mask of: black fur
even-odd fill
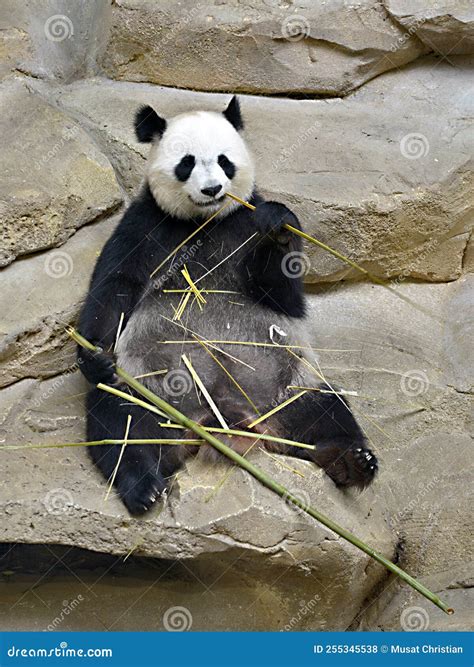
[[[240,104],[238,98],[234,95],[228,106],[224,111],[223,114],[228,121],[232,124],[234,128],[238,131],[242,130],[244,127],[244,123],[241,115]]]
[[[195,159],[193,155],[188,154],[183,157],[175,168],[175,173],[176,177],[179,181],[184,182],[189,178],[193,169],[195,165]]]
[[[138,111],[135,118],[135,131],[137,138],[140,142],[147,143],[151,142],[157,136],[162,136],[167,126],[166,120],[161,117],[149,106],[142,106]]]
[[[157,205],[147,185],[131,205],[101,253],[93,274],[89,293],[80,317],[79,330],[88,339],[102,348],[103,352],[92,354],[80,348],[78,354],[81,368],[91,383],[115,383],[117,379],[114,373],[112,351],[121,313],[125,315],[123,328],[139,303],[155,267],[203,221],[178,220],[164,213]],[[305,311],[302,280],[286,277],[282,272],[282,259],[287,252],[301,250],[300,239],[281,228],[287,222],[299,228],[298,219],[284,205],[274,202],[265,202],[256,193],[251,200],[257,207],[254,213],[242,206],[222,220],[209,224],[207,239],[193,259],[201,266],[215,265],[215,251],[226,241],[236,248],[257,229],[258,235],[245,251],[228,260],[226,270],[240,290],[246,292],[257,305],[296,319],[303,317]],[[312,460],[322,466],[338,485],[363,487],[372,480],[377,469],[377,460],[366,447],[364,437],[352,414],[335,394],[310,393],[280,412],[279,419],[284,437],[317,444],[317,451],[294,448],[284,449],[295,456]],[[131,514],[141,514],[151,506],[166,486],[166,480],[181,463],[176,447],[127,445],[115,482],[119,493]],[[123,438],[125,414],[133,414],[130,438],[166,437],[158,426],[160,418],[132,404],[123,407],[122,402],[93,387],[88,398],[87,439]],[[90,447],[90,454],[107,479],[112,475],[121,448],[117,446]]]
[[[317,445],[314,451],[290,446],[288,453],[294,456],[313,461],[323,468],[339,487],[354,486],[362,488],[372,481],[378,469],[377,459],[366,445],[366,440],[347,403],[341,396],[334,393],[321,393],[309,392],[280,412],[279,420],[284,432],[291,432],[293,439],[299,442],[313,442]],[[328,385],[320,385],[322,391],[332,391]]]
[[[282,203],[264,201],[256,191],[251,199],[255,211],[240,206],[222,219],[216,218],[206,226],[202,243],[193,245],[193,254],[181,262],[184,247],[151,279],[156,267],[202,223],[204,219],[182,220],[165,213],[157,204],[147,184],[139,196],[132,202],[112,236],[105,245],[94,270],[88,295],[80,316],[79,331],[100,349],[97,353],[78,349],[79,366],[91,384],[120,384],[115,369],[114,343],[122,314],[125,351],[117,352],[131,358],[154,365],[163,361],[161,342],[163,329],[155,330],[162,313],[169,314],[172,303],[163,291],[164,280],[168,289],[183,288],[183,280],[180,269],[185,261],[194,279],[214,266],[213,283],[206,278],[206,287],[237,291],[246,302],[246,309],[237,315],[235,311],[206,310],[206,325],[215,324],[214,333],[221,334],[228,316],[244,335],[256,331],[268,335],[268,323],[281,322],[295,329],[306,314],[302,279],[283,270],[287,255],[302,253],[301,238],[284,228],[286,223],[300,229],[298,218]],[[265,426],[286,438],[317,445],[314,451],[296,447],[275,446],[275,450],[311,460],[321,466],[338,485],[363,487],[371,482],[377,472],[377,459],[367,448],[365,438],[346,402],[327,387],[321,392],[309,392],[265,422]],[[193,450],[176,446],[127,445],[114,482],[119,494],[131,514],[141,514],[150,508],[168,484],[168,479]],[[159,426],[161,418],[131,403],[127,403],[93,387],[88,396],[87,440],[123,439],[127,414],[132,416],[129,439],[177,437],[176,432]],[[300,365],[282,346],[260,352],[252,346],[248,349],[256,368],[239,366],[236,370],[256,402],[256,408],[261,415],[270,410],[276,397],[291,396],[287,389]],[[212,374],[211,394],[228,422],[239,427],[255,415],[226,377]],[[164,132],[167,122],[149,107],[143,107],[137,114],[135,128],[139,141],[150,141]],[[113,474],[121,449],[120,445],[89,447],[91,457],[107,479]],[[215,418],[202,408],[189,415],[186,409],[197,410],[194,391],[190,400],[186,396],[174,401],[189,417],[208,423]],[[223,114],[238,131],[243,127],[238,100],[234,97]],[[175,168],[176,179],[185,182],[194,167],[194,157],[187,154]],[[223,154],[217,160],[229,179],[235,175],[235,166]],[[193,351],[193,363],[210,364],[215,373],[215,365],[204,350]],[[141,346],[142,337],[134,327],[142,321],[149,345]],[[163,389],[159,379],[150,388],[160,394]],[[131,391],[122,383],[122,390]]]
[[[231,180],[235,175],[236,170],[235,166],[232,161],[228,159],[226,155],[222,154],[218,156],[218,164],[223,170],[227,177]]]

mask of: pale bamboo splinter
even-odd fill
[[[124,438],[123,444],[120,451],[116,466],[110,479],[110,484],[105,494],[104,501],[107,501],[109,497],[111,491],[123,456],[125,449],[127,445],[127,441],[132,418],[130,414],[127,417],[127,421]]]
[[[220,367],[225,373],[236,387],[240,391],[244,397],[252,407],[257,414],[261,414],[258,408],[245,391],[242,387],[224,365],[220,361],[210,350],[205,343],[195,336],[194,336],[203,348]]]
[[[317,446],[304,443],[266,434],[258,434],[260,439],[263,440],[296,447],[313,450],[317,449]],[[238,436],[250,438],[255,438],[255,432],[244,431],[233,429],[225,429],[217,427],[213,427],[205,426],[204,429],[211,433],[220,433],[229,436]],[[179,424],[169,423],[160,423],[159,425],[164,428],[179,429],[184,429],[184,427]]]
[[[217,211],[213,214],[201,225],[193,232],[178,245],[153,271],[150,275],[151,279],[162,267],[175,253],[197,234],[210,222],[220,213],[231,204],[229,203],[231,202],[227,203]]]
[[[247,428],[251,428],[278,412],[284,408],[288,405],[302,396],[307,393],[306,390],[304,390],[293,396],[288,399],[265,414],[260,416],[260,417],[247,425]]]
[[[207,303],[201,291],[197,287],[193,281],[186,265],[185,265],[181,272],[185,279],[188,283],[190,287],[190,290],[194,293],[196,298],[199,302],[203,304]]]
[[[184,353],[181,358],[185,364],[192,376],[193,380],[194,380],[206,399],[212,411],[216,417],[223,428],[228,429],[228,426],[214,401],[210,395],[202,381],[195,370],[187,356]]]
[[[399,293],[385,281],[377,277],[349,258],[326,244],[298,229],[288,224],[284,224],[284,228],[311,243],[318,246],[344,262],[356,270],[367,276],[372,282],[385,288],[397,297],[410,305],[420,312],[438,321],[443,323],[445,320],[429,310],[418,304],[408,297]],[[256,207],[237,196],[227,192],[226,195],[254,212]]]

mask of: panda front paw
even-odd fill
[[[115,370],[115,362],[112,356],[101,351],[92,351],[82,348],[78,352],[78,364],[83,374],[90,383],[96,385],[100,383],[111,385],[117,384],[119,380]]]
[[[283,244],[288,243],[291,237],[291,232],[283,228],[286,223],[293,226],[299,227],[298,221],[295,215],[284,204],[270,201],[258,204],[254,212],[255,222],[259,232],[263,235],[269,234],[276,235],[278,241]]]
[[[158,471],[153,470],[141,476],[129,472],[118,481],[117,488],[119,494],[130,513],[136,516],[142,515],[150,509],[160,497],[166,489],[166,484],[164,479]]]
[[[372,482],[378,471],[378,462],[374,453],[362,443],[358,442],[343,452],[329,465],[325,467],[325,471],[339,487],[349,487],[354,486],[362,489],[366,487]]]

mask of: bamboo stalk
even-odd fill
[[[194,336],[198,342],[203,348],[219,366],[229,378],[236,387],[242,394],[247,401],[251,406],[256,414],[260,414],[259,409],[251,399],[247,393],[230,372],[212,352],[206,344],[198,338]]]
[[[39,444],[13,445],[0,446],[0,451],[9,450],[36,449],[63,448],[68,447],[100,446],[107,445],[124,445],[124,439],[103,439],[103,440],[68,443]],[[127,439],[127,445],[141,445],[145,444],[164,445],[201,445],[205,441],[196,439],[168,439]]]
[[[370,281],[383,287],[402,300],[424,314],[440,322],[444,322],[444,320],[429,310],[418,304],[408,297],[398,292],[388,284],[386,280],[380,279],[346,256],[315,238],[296,228],[288,224],[282,226],[289,231],[299,236],[309,242],[320,247],[331,254],[366,276]],[[254,212],[256,207],[248,202],[233,194],[227,192],[226,195]]]
[[[132,416],[129,414],[127,418],[127,422],[124,436],[124,440],[117,460],[117,463],[110,478],[109,486],[104,497],[104,501],[107,501],[109,497],[121,462],[127,445],[128,436],[132,420]]]
[[[270,435],[265,433],[263,434],[258,433],[259,439],[280,444],[288,444],[286,445],[312,450],[317,450],[316,446]],[[255,438],[257,434],[254,432],[245,431],[233,429],[225,429],[217,427],[213,427],[205,426],[204,429],[212,433],[221,433],[230,436],[237,436],[251,438]],[[165,423],[160,423],[160,427],[167,428],[182,429],[184,428],[181,424]]]
[[[375,282],[379,284],[385,285],[385,282],[369,273],[368,271],[341,253],[315,238],[296,228],[288,224],[284,224],[283,227],[289,231],[322,248],[344,262],[365,275]],[[257,207],[233,194],[227,192],[226,195],[251,210],[254,211]]]
[[[248,428],[251,428],[265,420],[296,400],[305,394],[306,394],[306,390],[302,391],[286,400],[265,414],[260,416],[249,424],[248,423]]]
[[[350,532],[312,507],[306,505],[302,500],[295,496],[283,486],[269,477],[266,473],[219,440],[200,425],[189,418],[174,407],[156,395],[118,366],[116,372],[128,385],[154,405],[166,413],[176,422],[193,431],[220,452],[248,472],[265,486],[280,496],[305,512],[329,529],[362,551],[396,575],[447,614],[451,614],[455,612],[435,594],[410,575],[376,551]],[[89,349],[94,349],[93,345],[74,330],[69,330],[70,335],[80,344],[84,344]]]
[[[218,408],[201,379],[198,375],[191,362],[185,354],[182,354],[181,357],[192,377],[195,383],[202,393],[206,400],[211,410],[223,428],[228,429],[228,426],[226,422]]]
[[[151,279],[162,267],[177,251],[189,241],[197,234],[210,222],[230,204],[226,204],[214,213],[203,223],[177,246],[176,246],[172,252],[168,254],[166,258],[154,269],[150,275]]]
[[[316,348],[311,346],[293,345],[283,345],[276,343],[268,343],[255,341],[223,340],[209,340],[205,339],[200,336],[206,344],[215,345],[228,345],[249,346],[279,349],[289,349],[310,350],[314,352],[320,351],[333,352],[360,352],[360,350],[342,349]],[[187,340],[165,340],[163,341],[155,341],[159,344],[190,345],[197,344],[197,341]],[[171,322],[178,323],[162,315],[163,318]],[[188,329],[186,330],[192,333],[192,330]]]

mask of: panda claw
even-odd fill
[[[372,482],[378,470],[378,464],[377,459],[371,450],[365,447],[351,447],[337,455],[335,459],[329,466],[325,466],[326,473],[333,479],[337,486],[344,487],[353,487],[364,488]]]
[[[126,479],[126,489],[124,484],[118,486],[118,490],[127,508],[132,515],[141,515],[148,511],[157,501],[160,497],[165,489],[165,483],[161,476],[152,473],[148,473],[140,479],[136,480]]]

